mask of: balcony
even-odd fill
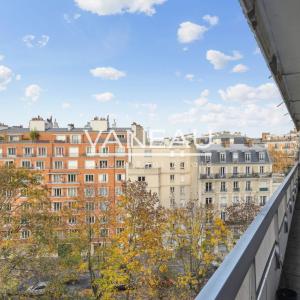
[[[197,300],[228,299],[237,299],[241,300],[254,299],[276,299],[276,291],[279,286],[286,286],[296,289],[295,283],[299,287],[300,268],[296,266],[300,265],[299,247],[300,249],[300,239],[298,226],[300,221],[300,201],[296,202],[298,190],[298,177],[299,167],[297,163],[260,212],[232,250],[196,298]],[[292,223],[292,219],[296,208],[296,213]],[[281,276],[283,271],[285,276]]]

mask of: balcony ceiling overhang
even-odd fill
[[[300,130],[300,0],[240,0],[247,19],[255,35],[262,52],[283,97],[284,101],[297,129]]]

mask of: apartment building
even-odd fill
[[[197,199],[197,167],[198,163],[196,157],[196,147],[192,144],[182,144],[174,143],[168,139],[163,142],[149,145],[137,146],[132,147],[129,158],[129,163],[127,171],[127,178],[132,181],[143,181],[147,183],[148,189],[157,194],[162,205],[168,208],[185,206],[188,201]]]
[[[90,215],[88,222],[92,223],[96,222],[101,213],[107,209],[107,205],[116,203],[122,193],[122,186],[126,178],[126,171],[128,147],[127,143],[128,137],[136,131],[136,124],[129,128],[110,127],[109,118],[95,118],[83,128],[76,128],[72,123],[66,128],[59,128],[56,122],[52,118],[45,120],[39,117],[31,120],[28,128],[18,127],[3,127],[0,131],[0,165],[10,165],[39,171],[43,178],[43,182],[49,190],[49,196],[51,200],[53,213],[59,213],[66,206],[70,207],[77,197],[82,197],[88,203],[89,199],[99,199],[99,202],[87,205]],[[76,225],[76,218],[70,217],[69,222],[70,226]],[[110,234],[106,229],[103,234]]]
[[[221,210],[232,204],[241,202],[249,202],[253,201],[258,204],[264,205],[273,192],[272,171],[272,163],[268,151],[263,147],[234,144],[227,146],[213,144],[205,148],[198,148],[199,156],[199,176],[198,184],[199,196],[202,204],[213,204]]]

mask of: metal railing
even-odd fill
[[[276,291],[279,284],[282,268],[283,260],[285,253],[298,190],[298,173],[299,165],[297,163],[260,212],[242,236],[234,248],[227,256],[223,262],[204,287],[196,298],[196,300],[229,300],[233,299],[244,300],[252,299],[271,300],[276,299]]]

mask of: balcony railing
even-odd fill
[[[260,212],[240,239],[232,251],[227,256],[223,262],[204,287],[196,298],[196,300],[213,300],[236,299],[243,300],[258,299],[267,300],[276,299],[276,291],[278,287],[282,270],[282,264],[285,253],[298,190],[298,171],[299,167],[297,163]]]
[[[209,174],[211,175],[204,174],[200,174],[200,179],[216,179],[235,178],[268,178],[272,177],[272,173],[258,173],[255,172],[251,173],[234,173],[216,174]]]

